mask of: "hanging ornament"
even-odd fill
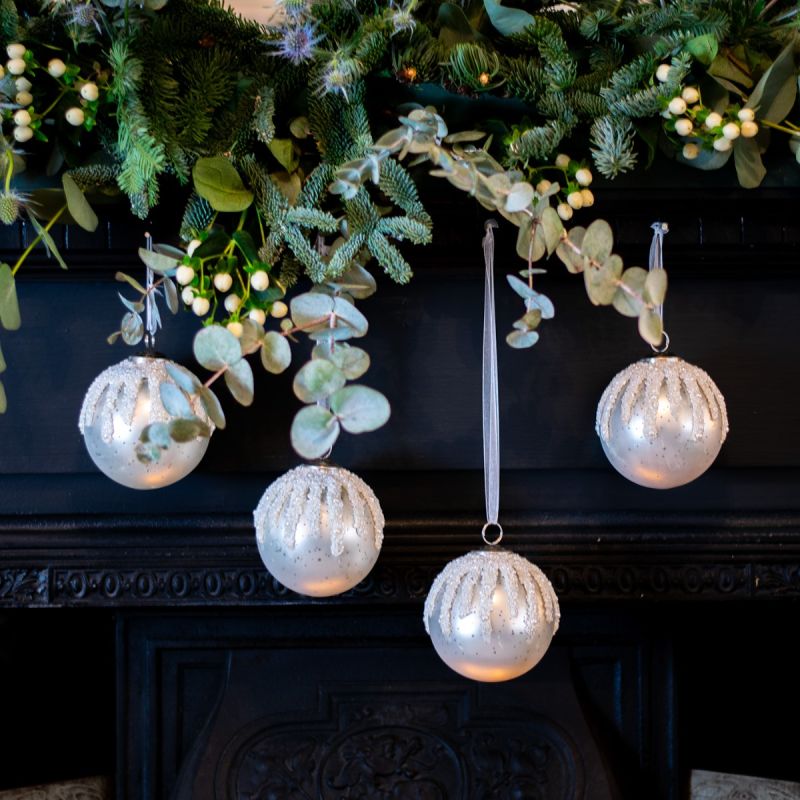
[[[661,349],[653,348],[657,355],[637,362],[617,374],[603,393],[597,409],[596,427],[604,452],[615,469],[634,483],[651,488],[668,489],[689,483],[704,473],[715,460],[728,433],[728,421],[724,398],[714,382],[705,371],[675,356],[668,356],[669,338],[664,332],[665,343]],[[653,223],[654,235],[650,253],[650,269],[663,269],[663,236],[669,230],[665,223]],[[659,307],[658,312],[663,322],[663,308]]]
[[[558,599],[549,581],[539,568],[521,556],[499,547],[504,532],[498,522],[499,502],[499,412],[493,270],[494,241],[492,229],[497,223],[489,221],[483,242],[486,267],[483,354],[483,417],[484,471],[487,521],[481,532],[486,548],[471,552],[450,562],[435,579],[425,603],[424,622],[437,653],[448,666],[465,677],[486,682],[505,681],[522,675],[538,663],[545,654],[558,627],[560,618]],[[487,531],[495,527],[498,532],[494,540],[487,539]]]
[[[356,586],[372,569],[378,557],[383,539],[384,517],[378,500],[371,488],[356,475],[344,469],[325,465],[304,465],[290,471],[279,478],[268,487],[254,512],[257,544],[262,559],[268,571],[281,583],[293,591],[309,596],[324,597],[339,594]]]
[[[152,423],[169,421],[171,417],[161,401],[160,386],[165,383],[176,385],[165,368],[172,362],[153,354],[154,339],[159,317],[156,309],[152,270],[147,268],[145,307],[146,353],[128,358],[104,370],[89,387],[83,402],[78,423],[91,459],[104,474],[121,485],[135,489],[152,489],[165,487],[188,475],[201,461],[208,447],[209,437],[199,437],[187,442],[172,442],[157,461],[143,463],[137,458],[136,447],[143,429]],[[209,426],[213,432],[214,427],[198,400],[185,394],[196,416]],[[149,234],[147,240],[148,250],[153,246]]]

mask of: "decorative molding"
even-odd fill
[[[5,791],[0,791],[0,800],[110,800],[111,796],[110,783],[106,777],[96,777],[86,779]]]
[[[104,607],[296,605],[313,602],[285,589],[266,572],[258,557],[252,529],[240,516],[212,518],[150,519],[125,518],[49,519],[22,524],[0,519],[0,546],[5,566],[0,571],[0,606],[93,606]],[[641,515],[594,514],[510,518],[505,528],[514,549],[538,563],[550,578],[563,601],[760,598],[800,596],[800,515],[771,515],[724,518],[713,515],[677,515],[657,519]],[[417,603],[424,598],[433,579],[446,562],[476,546],[476,520],[432,517],[389,522],[385,545],[376,569],[359,586],[327,603]]]

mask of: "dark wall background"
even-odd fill
[[[556,583],[564,604],[565,640],[607,646],[615,626],[666,649],[673,665],[652,687],[675,704],[648,707],[617,726],[619,731],[663,729],[669,735],[618,748],[652,773],[660,796],[678,797],[690,767],[800,779],[795,736],[783,726],[800,711],[793,666],[800,580],[800,415],[797,374],[800,228],[794,189],[779,186],[748,194],[730,187],[685,192],[691,174],[666,184],[597,191],[597,205],[575,222],[603,215],[613,222],[625,263],[646,265],[651,221],[670,222],[664,255],[671,281],[665,317],[674,352],[708,370],[726,396],[732,432],[715,467],[697,482],[669,492],[653,492],[628,483],[609,468],[593,430],[596,402],[612,375],[646,353],[632,321],[590,306],[580,281],[553,261],[538,287],[553,298],[557,311],[533,351],[500,350],[503,510],[510,545],[541,562]],[[8,724],[0,726],[0,788],[95,772],[113,773],[132,728],[123,703],[149,687],[126,683],[124,623],[135,608],[155,625],[168,609],[226,606],[225,615],[278,622],[296,606],[313,625],[325,624],[325,609],[274,593],[263,581],[248,517],[269,480],[297,462],[288,445],[288,426],[297,407],[288,376],[257,374],[256,405],[247,411],[226,400],[229,430],[216,434],[197,473],[163,491],[139,493],[114,485],[94,470],[78,433],[77,418],[85,389],[101,370],[129,353],[104,342],[121,317],[113,274],[118,269],[137,270],[134,254],[144,228],[113,210],[97,237],[67,230],[64,245],[71,273],[55,271],[39,256],[20,275],[23,330],[2,335],[10,409],[0,422],[0,699]],[[335,461],[362,474],[378,493],[390,523],[379,578],[342,606],[388,602],[422,641],[421,603],[430,578],[445,561],[477,544],[482,510],[480,372],[483,271],[480,243],[484,216],[448,188],[436,183],[426,194],[437,221],[434,245],[409,252],[417,274],[409,288],[381,280],[379,294],[361,305],[372,326],[363,345],[374,359],[367,382],[382,389],[393,403],[392,420],[378,433],[340,439]],[[198,589],[178,598],[166,589],[110,595],[101,583],[108,574],[149,573],[185,565],[187,569],[243,570],[262,581],[252,593]],[[513,251],[513,232],[505,225],[498,234],[498,325],[503,337],[521,307],[501,277],[521,266]],[[157,339],[161,352],[191,367],[190,340],[197,320],[182,312]],[[30,231],[2,231],[6,259],[23,244]],[[402,587],[381,595],[375,587],[389,575]],[[173,229],[167,218],[148,222],[154,231]]]

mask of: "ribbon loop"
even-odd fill
[[[649,271],[660,269],[664,269],[663,256],[663,242],[665,234],[669,232],[669,227],[667,223],[657,221],[652,224],[653,236],[651,243],[649,255]],[[666,352],[669,346],[669,338],[664,330],[664,338],[665,342],[663,346],[659,348],[652,346],[654,352],[661,353]],[[656,308],[656,312],[661,320],[663,331],[664,311],[663,304],[659,304]]]
[[[484,477],[487,526],[497,524],[499,512],[499,488],[500,474],[499,451],[499,399],[494,286],[494,239],[493,228],[499,227],[495,220],[489,220],[485,226],[486,232],[482,242],[485,262],[485,284],[483,334],[482,389]],[[498,544],[498,539],[487,544]]]

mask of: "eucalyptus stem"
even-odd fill
[[[6,152],[6,157],[8,162],[6,170],[5,181],[5,192],[7,195],[10,191],[11,181],[13,173],[13,154],[10,148]]]
[[[12,275],[15,275],[24,262],[28,255],[43,238],[43,237],[57,221],[67,208],[66,204],[54,214],[43,229],[42,233],[38,234],[23,252],[18,259],[12,269]]]

